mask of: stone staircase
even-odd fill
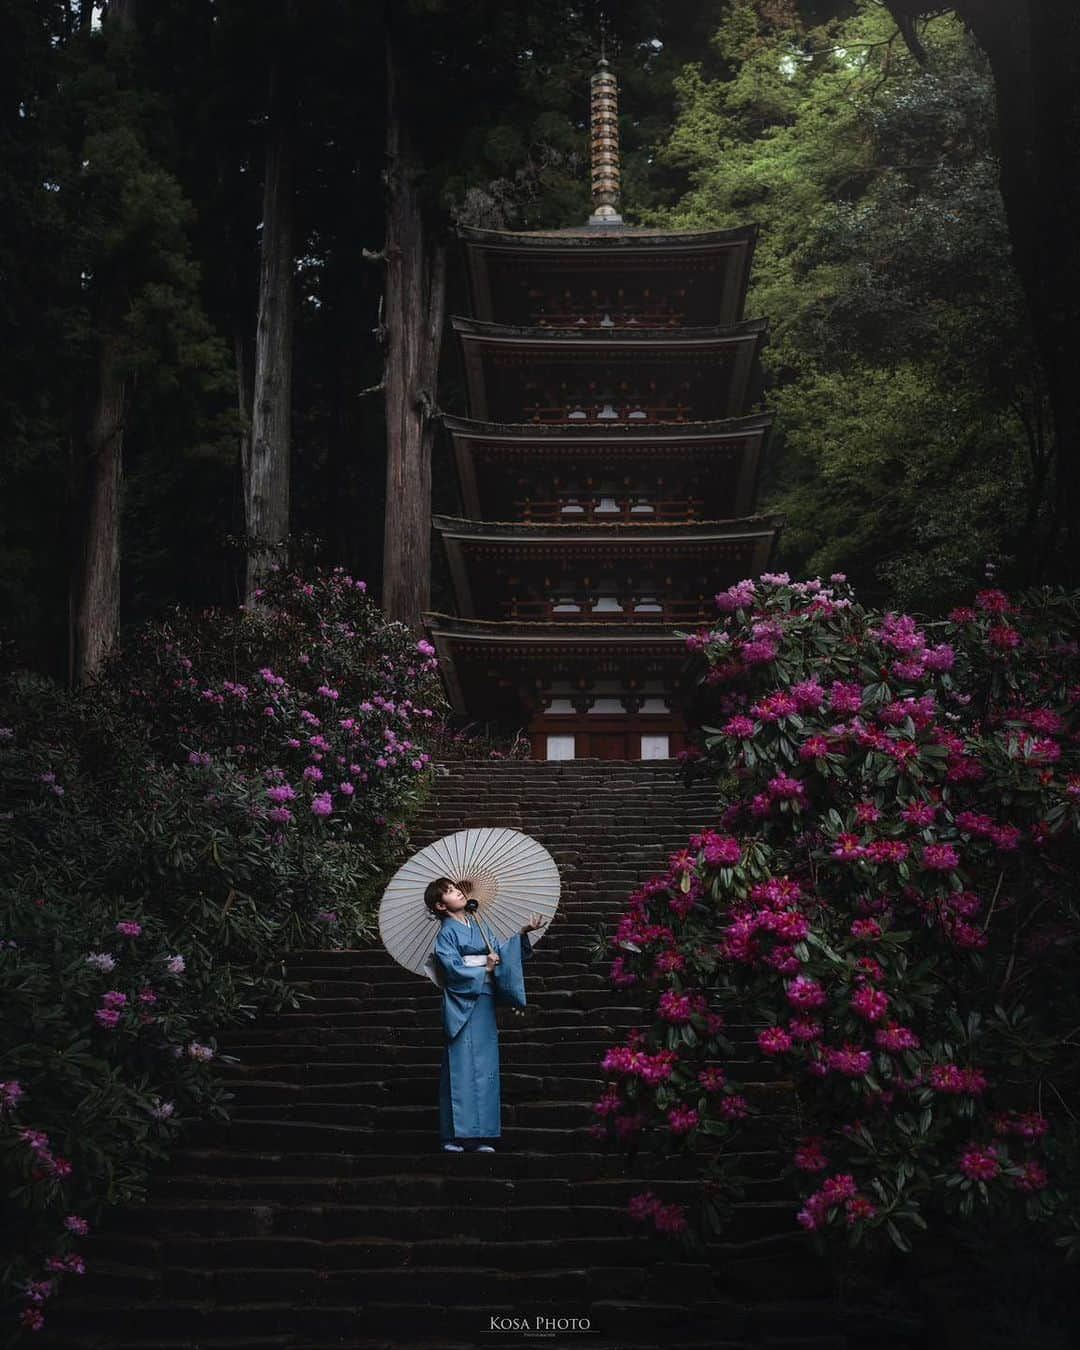
[[[635,1350],[756,1347],[826,1350],[923,1345],[864,1315],[857,1332],[832,1296],[830,1278],[793,1223],[793,1193],[770,1146],[768,1113],[742,1161],[751,1180],[731,1226],[702,1259],[688,1256],[675,1240],[647,1235],[624,1212],[628,1197],[650,1186],[666,1199],[693,1198],[693,1160],[625,1159],[588,1135],[604,1050],[643,1020],[626,991],[612,990],[603,967],[589,964],[589,942],[598,928],[611,933],[629,893],[716,816],[711,789],[684,789],[671,762],[576,761],[564,763],[493,761],[442,765],[434,798],[412,832],[416,847],[469,825],[512,825],[539,839],[553,854],[564,882],[560,911],[526,969],[529,1008],[523,1017],[499,1011],[504,1133],[495,1154],[444,1155],[438,1148],[436,1098],[442,1034],[438,991],[397,966],[382,950],[295,952],[287,970],[311,1002],[234,1033],[223,1048],[240,1062],[223,1067],[236,1098],[231,1123],[193,1128],[155,1185],[148,1206],[115,1211],[102,1231],[84,1244],[91,1272],[59,1298],[35,1344],[81,1350],[106,1347],[264,1348],[349,1346],[354,1350],[445,1350],[514,1345]],[[530,1332],[509,1329],[511,1320],[529,1319]],[[766,1101],[778,1088],[767,1082],[756,1089]]]

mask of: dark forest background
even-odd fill
[[[350,569],[378,592],[399,531],[415,535],[428,503],[384,537],[388,453],[410,455],[410,432],[388,434],[401,402],[400,358],[425,320],[465,309],[456,224],[529,228],[582,224],[588,212],[587,84],[603,32],[620,84],[624,215],[633,222],[682,228],[761,224],[747,314],[771,320],[762,398],[778,415],[761,502],[786,517],[780,564],[796,572],[845,570],[870,600],[938,610],[982,580],[988,560],[1005,584],[1075,580],[1077,315],[1074,297],[1078,22],[1073,5],[855,0],[672,0],[601,5],[584,0],[402,0],[389,6],[362,0],[4,0],[0,81],[0,589],[5,661],[79,682],[93,674],[115,631],[175,605],[236,605],[252,587],[241,541],[253,533]],[[430,438],[434,508],[460,509],[438,412],[463,408],[455,352],[434,333],[426,345],[439,377],[416,438]],[[394,305],[405,276],[437,278],[445,261],[445,305],[426,291],[412,311]],[[250,482],[262,455],[272,471],[253,532]],[[450,605],[436,555],[432,603]],[[406,546],[426,565],[426,539]]]

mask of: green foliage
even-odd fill
[[[125,471],[140,511],[136,530],[130,513],[124,579],[129,597],[180,598],[191,579],[211,573],[229,515],[221,511],[227,496],[239,422],[228,350],[206,317],[190,241],[195,211],[175,178],[154,154],[162,103],[144,86],[140,50],[133,36],[106,23],[102,31],[68,31],[63,13],[55,9],[43,23],[16,32],[26,66],[17,114],[18,150],[0,140],[0,192],[14,200],[14,251],[3,262],[10,284],[8,302],[0,316],[0,341],[14,356],[0,375],[0,485],[6,516],[0,601],[17,658],[39,667],[62,670],[66,594],[78,532],[78,488],[102,355],[107,350],[128,382],[128,408],[124,423]],[[185,500],[183,551],[200,560],[179,583],[150,558],[180,549],[166,501]]]
[[[709,705],[691,770],[731,784],[717,830],[705,829],[634,895],[616,933],[615,983],[640,986],[653,1011],[650,1021],[604,1061],[613,1078],[599,1106],[621,1139],[649,1131],[665,1149],[702,1150],[705,1175],[713,1154],[703,1136],[714,1136],[731,1156],[778,1139],[805,1200],[796,1221],[818,1240],[911,1247],[983,1218],[1021,1227],[1050,1255],[1052,1238],[1077,1246],[1075,1123],[1080,1084],[1074,1047],[1080,1004],[1071,972],[1080,932],[1075,876],[1080,835],[1080,691],[1075,684],[1080,594],[1044,589],[1011,597],[993,588],[934,624],[860,606],[840,576],[825,584],[768,574],[722,593],[716,625],[687,637]],[[758,1062],[745,1077],[736,1064],[749,1054]],[[735,1044],[724,1028],[756,1031]]]
[[[340,571],[329,575],[277,576],[256,613],[184,615],[140,631],[93,690],[73,696],[37,676],[7,682],[0,745],[4,808],[0,836],[5,865],[0,885],[0,1040],[5,1082],[0,1087],[0,1167],[17,1216],[5,1229],[0,1268],[6,1292],[73,1268],[67,1215],[94,1222],[104,1206],[143,1198],[149,1165],[166,1155],[187,1121],[227,1117],[228,1095],[210,1069],[220,1033],[264,1010],[298,1006],[282,975],[281,957],[294,946],[350,945],[373,934],[376,888],[405,848],[407,819],[427,790],[427,729],[436,723],[434,662],[403,625],[385,623],[363,587]]]
[[[680,113],[658,159],[683,177],[684,189],[676,204],[651,218],[683,228],[759,223],[761,229],[746,312],[770,318],[765,401],[779,416],[763,502],[787,519],[781,545],[784,564],[814,570],[843,566],[871,594],[887,591],[905,603],[938,604],[977,579],[988,556],[1022,581],[1047,564],[1032,545],[1044,520],[1050,459],[1047,410],[997,185],[992,82],[985,62],[956,21],[942,17],[926,28],[930,68],[917,67],[881,6],[859,0],[847,16],[813,28],[794,6],[737,0],[714,33],[711,62],[688,65],[677,82]]]

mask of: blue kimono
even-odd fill
[[[499,1053],[495,1008],[498,1003],[525,1004],[522,962],[533,954],[529,938],[518,933],[501,941],[485,926],[491,946],[500,956],[497,979],[480,964],[466,964],[462,957],[488,954],[476,916],[469,916],[469,928],[455,918],[443,918],[433,954],[443,989],[443,1021],[448,1040],[442,1057],[439,1092],[439,1142],[497,1138],[501,1135]]]

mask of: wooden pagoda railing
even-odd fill
[[[672,499],[647,502],[632,498],[614,499],[614,505],[600,510],[602,498],[584,498],[576,501],[526,499],[515,503],[519,518],[525,522],[546,523],[562,523],[583,521],[625,521],[676,522],[693,521],[697,515],[697,502],[693,499]]]
[[[537,423],[606,423],[615,425],[628,422],[684,422],[689,418],[690,407],[682,404],[654,405],[639,403],[622,403],[596,402],[553,405],[526,404],[523,410],[527,419]]]
[[[625,623],[637,620],[660,623],[673,623],[692,622],[709,617],[712,607],[710,599],[649,601],[649,608],[636,609],[634,601],[620,601],[621,609],[595,609],[589,600],[556,599],[538,600],[512,598],[501,603],[502,614],[505,619],[577,623],[586,622]],[[576,608],[568,608],[572,603]]]
[[[607,328],[633,328],[637,327],[655,329],[682,327],[685,316],[680,312],[664,310],[602,308],[591,310],[539,310],[530,315],[532,324],[537,327],[602,329]]]

